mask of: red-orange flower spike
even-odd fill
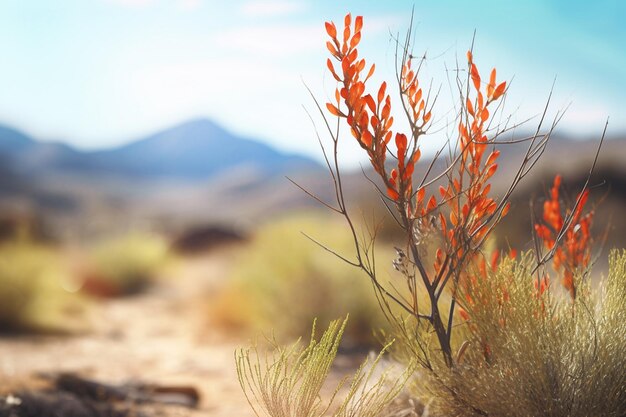
[[[399,193],[394,189],[392,187],[388,187],[387,190],[388,197],[395,201],[397,201],[399,197]]]
[[[480,85],[481,79],[476,66],[475,64],[471,63],[470,72],[472,81],[473,81],[475,89],[480,91]]]
[[[361,16],[357,16],[355,20],[355,32],[357,32],[357,33],[361,31],[363,24],[363,17]]]
[[[425,127],[429,122],[432,116],[430,111],[426,112],[426,103],[423,97],[423,92],[419,85],[417,74],[411,69],[412,59],[408,59],[403,67],[401,75],[401,91],[403,98],[407,103],[410,110],[408,113],[415,136],[423,133]]]
[[[409,147],[409,138],[402,134],[396,134],[395,138],[396,152],[390,151],[397,156],[398,163],[391,175],[387,174],[385,162],[389,144],[393,136],[391,130],[393,123],[391,112],[391,100],[387,90],[387,84],[383,81],[375,95],[366,93],[366,83],[373,73],[376,66],[371,66],[365,77],[362,75],[366,68],[365,60],[359,58],[358,47],[361,40],[361,30],[363,26],[363,18],[359,15],[353,20],[350,14],[345,16],[341,40],[337,38],[338,32],[333,22],[326,22],[326,31],[331,39],[327,44],[331,57],[326,64],[334,79],[341,83],[337,93],[341,100],[336,103],[327,103],[327,108],[332,115],[346,119],[352,134],[363,149],[367,152],[373,167],[384,182],[388,197],[405,207],[407,213],[413,213],[414,204],[422,205],[423,196],[419,201],[414,201],[412,178],[415,166],[420,157],[419,149],[414,141]],[[419,126],[423,127],[431,118],[430,112],[423,114],[425,104],[421,98],[422,92],[417,86],[417,78],[414,73],[411,77],[411,88],[414,93],[411,99],[415,102],[416,111],[423,119]],[[340,64],[340,68],[336,68],[332,62],[332,58]],[[415,137],[413,131],[412,142]]]
[[[367,150],[374,167],[379,174],[384,175],[384,162],[386,154],[386,146],[381,146],[391,125],[389,118],[390,111],[385,109],[385,105],[380,106],[384,99],[386,105],[388,97],[379,97],[378,103],[374,103],[372,98],[365,93],[365,83],[374,72],[374,66],[371,66],[365,78],[360,75],[365,68],[365,60],[359,59],[357,47],[361,39],[362,17],[356,17],[354,24],[354,30],[351,29],[352,19],[349,13],[344,20],[343,40],[337,39],[337,31],[333,22],[326,22],[326,30],[331,39],[328,43],[331,54],[341,65],[341,72],[337,72],[330,61],[327,65],[334,78],[342,84],[340,94],[348,110],[344,112],[328,107],[333,115],[346,118],[354,136],[362,147]],[[371,125],[372,120],[376,126]]]
[[[574,280],[574,274],[588,266],[590,261],[592,240],[590,230],[593,217],[593,211],[583,214],[584,208],[588,198],[588,190],[584,190],[577,199],[578,204],[574,212],[568,211],[563,215],[559,198],[560,185],[562,181],[558,174],[554,180],[550,193],[550,199],[543,203],[543,224],[535,224],[535,231],[539,239],[543,241],[544,246],[549,250],[554,249],[553,268],[562,273],[562,284],[569,292],[573,299],[576,295],[576,286]],[[571,220],[566,230],[562,230],[566,218],[571,216]],[[563,237],[555,248],[557,236],[563,231]]]
[[[330,103],[327,103],[326,106],[330,113],[336,116],[342,116],[342,114],[337,108],[337,107]]]
[[[486,127],[491,115],[488,107],[494,102],[496,78],[495,70],[491,71],[489,82],[485,87],[486,91],[482,89],[480,73],[473,59],[472,53],[467,51],[469,80],[473,83],[475,93],[463,99],[462,104],[466,112],[459,124],[459,147],[461,152],[456,173],[450,181],[454,189],[441,189],[441,202],[447,204],[450,211],[449,218],[453,228],[448,231],[448,243],[453,247],[458,246],[453,251],[460,259],[467,250],[467,243],[471,251],[474,244],[479,245],[488,232],[488,225],[496,214],[500,217],[507,215],[508,205],[499,206],[489,195],[491,187],[488,182],[498,169],[497,161],[500,151],[493,151],[485,158],[489,142],[486,133]]]
[[[490,75],[490,79],[489,83],[487,87],[487,97],[490,98],[492,97],[495,89],[496,79],[496,70],[497,69],[493,68]]]

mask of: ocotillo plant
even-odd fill
[[[317,105],[332,142],[330,149],[320,142],[336,194],[333,204],[307,193],[344,218],[354,241],[354,256],[343,255],[320,243],[322,247],[349,264],[364,271],[373,284],[382,309],[397,329],[396,359],[408,365],[403,377],[391,384],[382,377],[369,388],[367,377],[359,369],[348,394],[334,415],[378,416],[393,397],[383,392],[398,392],[406,380],[416,382],[406,390],[439,415],[475,416],[536,415],[585,417],[591,415],[621,416],[626,406],[623,358],[626,329],[625,277],[626,253],[612,252],[605,297],[596,297],[582,277],[591,262],[591,227],[593,212],[583,211],[588,198],[587,186],[598,157],[597,152],[588,177],[572,208],[565,210],[559,194],[561,179],[557,175],[540,219],[534,226],[535,250],[518,256],[514,249],[506,257],[486,245],[496,226],[508,212],[511,193],[539,160],[561,113],[544,129],[549,99],[533,136],[515,139],[502,139],[514,127],[507,117],[499,118],[508,83],[499,81],[495,68],[483,80],[471,49],[467,54],[467,67],[456,71],[457,109],[452,127],[453,134],[418,175],[422,141],[437,120],[434,107],[437,95],[423,89],[419,74],[423,61],[410,54],[411,32],[396,49],[397,75],[393,89],[386,81],[370,90],[375,67],[359,56],[364,18],[346,15],[341,29],[331,22],[326,23],[328,58],[327,67],[336,83],[332,102]],[[277,347],[274,357],[263,363],[255,353],[240,351],[237,358],[240,383],[251,403],[268,416],[323,415],[332,405],[320,402],[318,396],[337,350],[342,329],[335,321],[317,343],[313,336],[308,349]],[[402,288],[377,276],[374,248],[376,233],[362,234],[347,205],[338,151],[344,124],[368,157],[376,178],[370,180],[405,238],[392,265],[403,277]],[[507,188],[499,197],[492,194],[491,180],[498,170],[499,147],[515,143],[527,146]],[[547,266],[552,259],[554,272],[572,297],[552,297]],[[394,130],[394,109],[408,119],[408,132]],[[453,352],[453,331],[460,323],[462,342],[457,353]],[[413,407],[389,416],[415,415]],[[413,381],[415,362],[423,366]],[[436,347],[429,343],[433,333]],[[462,320],[454,320],[457,310]]]
[[[507,82],[498,81],[496,69],[491,70],[487,79],[482,77],[471,50],[467,52],[467,71],[457,71],[458,106],[454,126],[454,140],[449,140],[436,154],[425,171],[418,177],[414,169],[421,157],[422,140],[434,123],[434,106],[437,96],[425,91],[419,78],[422,59],[416,60],[410,52],[411,32],[397,49],[398,71],[394,89],[384,82],[372,88],[371,78],[375,71],[375,64],[369,65],[358,53],[362,37],[363,19],[360,15],[354,19],[348,13],[340,29],[332,22],[326,22],[328,58],[327,67],[337,84],[332,102],[326,103],[326,109],[332,117],[344,122],[353,138],[368,156],[372,168],[378,178],[378,192],[404,235],[404,247],[398,249],[398,258],[394,264],[405,277],[405,289],[387,286],[375,273],[372,239],[361,239],[347,206],[337,152],[340,139],[339,125],[334,130],[322,107],[318,105],[332,139],[332,149],[322,148],[334,184],[336,199],[335,204],[323,203],[344,217],[354,237],[355,258],[339,255],[345,261],[363,270],[372,280],[384,308],[393,316],[391,305],[395,305],[421,322],[427,323],[435,334],[444,359],[449,367],[454,364],[451,340],[455,312],[459,304],[458,290],[472,263],[485,264],[484,245],[496,226],[509,210],[509,198],[514,189],[533,167],[542,154],[560,115],[541,133],[547,111],[546,107],[534,135],[519,139],[499,139],[513,126],[495,123],[496,116],[502,112],[501,99],[507,92]],[[499,147],[513,143],[527,143],[526,150],[507,190],[499,198],[493,195],[490,181],[498,169]],[[409,132],[394,131],[393,110],[398,110],[408,120]],[[436,162],[448,150],[445,167],[435,173]],[[424,240],[437,243],[433,251],[425,249]],[[397,101],[392,102],[391,89],[397,91]],[[552,230],[562,240],[561,227]],[[419,293],[425,293],[427,301],[421,303]],[[583,204],[577,204],[574,217]],[[438,192],[431,192],[438,184]]]

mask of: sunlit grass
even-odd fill
[[[290,346],[282,346],[270,339],[270,352],[263,353],[257,345],[236,351],[235,357],[239,381],[249,403],[257,416],[280,417],[320,417],[326,415],[337,417],[378,417],[402,389],[411,372],[410,367],[403,373],[384,371],[377,369],[385,349],[372,360],[366,360],[351,377],[344,379],[331,389],[329,398],[323,398],[322,390],[325,386],[339,347],[348,319],[342,321],[337,320],[331,322],[326,330],[318,338],[314,322],[309,344],[304,346],[299,340]],[[339,391],[350,381],[345,393]]]
[[[132,294],[140,292],[146,288],[156,279],[159,272],[166,264],[169,258],[168,245],[164,239],[155,235],[134,233],[128,235],[102,241],[91,250],[89,258],[92,274],[86,278],[85,289],[97,295],[111,296]]]
[[[213,303],[211,313],[215,321],[225,326],[265,331],[273,328],[279,338],[299,337],[306,332],[315,317],[323,326],[338,316],[349,314],[351,318],[345,336],[353,343],[372,343],[374,332],[386,323],[374,294],[369,278],[356,269],[336,258],[305,237],[303,233],[311,233],[312,237],[340,253],[350,254],[353,242],[340,220],[326,215],[312,214],[294,216],[261,227],[252,240],[241,252],[235,263],[233,272],[217,300]],[[392,277],[391,265],[381,264],[379,269],[382,276]],[[380,254],[381,259],[391,259],[388,249]]]
[[[579,291],[574,302],[565,292],[548,289],[540,296],[534,284],[536,277],[530,274],[532,257],[527,256],[521,261],[507,261],[485,280],[480,280],[466,291],[474,302],[467,306],[470,321],[458,325],[457,349],[466,341],[467,347],[457,359],[457,365],[450,370],[433,351],[430,356],[432,371],[424,369],[414,381],[412,393],[439,415],[463,416],[544,416],[548,417],[623,416],[626,409],[626,370],[624,363],[626,348],[626,251],[614,251],[610,258],[610,271],[602,289],[594,290],[588,282],[578,281]],[[399,357],[407,358],[417,349],[417,338],[403,338],[395,346],[405,351]]]
[[[22,239],[3,243],[0,247],[0,330],[7,332],[25,332],[71,331],[83,328],[85,324],[82,320],[82,314],[85,307],[85,300],[75,293],[69,284],[72,279],[62,262],[62,258],[56,250]]]

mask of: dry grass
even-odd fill
[[[581,281],[579,294],[573,303],[568,296],[550,289],[539,296],[529,272],[532,261],[528,256],[520,262],[508,261],[486,280],[481,280],[468,288],[467,293],[475,302],[467,306],[470,317],[463,332],[469,345],[456,367],[449,369],[442,363],[432,362],[432,370],[423,372],[421,381],[413,387],[413,394],[430,403],[436,415],[465,417],[486,415],[494,417],[514,416],[577,417],[600,416],[612,417],[623,416],[626,411],[626,368],[624,364],[626,348],[626,251],[614,251],[610,258],[610,272],[602,291],[596,291]]]
[[[347,321],[333,321],[325,332],[316,340],[314,324],[310,342],[307,347],[302,347],[299,341],[288,347],[281,346],[272,341],[273,352],[261,354],[256,346],[249,349],[237,351],[235,356],[240,384],[252,408],[257,416],[282,417],[320,417],[328,414],[334,417],[377,417],[399,393],[410,374],[410,369],[402,375],[393,378],[386,372],[377,372],[377,367],[382,357],[384,350],[371,362],[367,361],[353,375],[347,392],[342,397],[339,404],[332,410],[334,400],[340,391],[345,379],[334,389],[333,393],[327,401],[323,400],[321,392],[336,356]]]
[[[165,240],[155,235],[134,233],[129,235],[103,241],[94,247],[89,255],[89,261],[93,272],[87,277],[86,290],[96,292],[100,291],[107,295],[120,295],[133,294],[141,291],[148,287],[168,260],[168,246]]]
[[[81,313],[85,306],[85,301],[72,291],[71,279],[63,267],[59,254],[51,249],[26,240],[17,240],[3,243],[0,247],[0,331],[9,332],[31,332],[66,331],[77,330],[76,326],[84,326],[80,321]]]
[[[356,269],[336,259],[304,237],[301,232],[315,231],[315,238],[327,243],[335,249],[349,253],[352,244],[349,234],[331,216],[301,215],[273,223],[260,228],[251,242],[241,252],[235,266],[233,274],[216,300],[212,304],[211,313],[214,321],[222,325],[256,331],[274,330],[279,339],[297,338],[306,333],[312,321],[317,317],[319,323],[327,324],[334,318],[350,314],[351,319],[346,330],[346,340],[352,344],[375,343],[374,332],[386,324],[368,279]]]

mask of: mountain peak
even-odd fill
[[[143,139],[115,149],[98,153],[99,165],[116,166],[115,171],[150,177],[164,177],[197,180],[206,178],[231,169],[245,167],[254,169],[264,174],[275,174],[290,169],[314,169],[318,167],[317,163],[306,157],[282,153],[263,143],[236,135],[226,130],[211,120],[204,118],[196,118],[150,135]]]
[[[207,118],[194,118],[176,125],[167,129],[164,131],[158,133],[163,133],[169,131],[177,131],[184,132],[190,134],[196,133],[213,134],[222,134],[227,133],[225,129],[213,121]]]
[[[182,180],[205,180],[215,175],[243,168],[252,170],[260,175],[284,174],[287,170],[306,170],[318,168],[318,164],[306,157],[286,154],[258,141],[241,137],[226,130],[208,118],[195,118],[152,134],[131,143],[112,149],[90,152],[82,152],[66,146],[39,143],[17,130],[0,125],[0,157],[9,158],[17,170],[34,173],[59,172],[67,174],[111,175],[126,178],[156,179],[167,178]]]

